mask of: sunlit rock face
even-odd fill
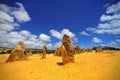
[[[13,49],[9,57],[6,61],[7,62],[11,62],[17,60],[21,60],[25,59],[26,56],[25,51],[25,46],[24,42],[20,41],[19,41],[15,48]]]
[[[63,38],[61,52],[62,50],[61,54],[62,52],[61,57],[62,55],[63,64],[69,63],[70,62],[74,62],[74,54],[72,46],[72,43],[69,36],[66,34],[64,34]]]
[[[99,47],[95,49],[95,52],[102,52],[103,51],[102,48]]]
[[[42,55],[42,59],[45,59],[46,58],[47,46],[45,45],[43,45],[43,51],[42,49],[43,54]]]
[[[57,47],[55,51],[54,56],[61,56],[61,47]]]
[[[88,49],[86,49],[87,54],[88,53],[92,51],[89,47]]]
[[[73,48],[74,54],[80,54],[80,47],[79,46],[76,46]]]
[[[85,49],[83,47],[81,50],[80,48],[80,53],[84,53],[85,51]]]

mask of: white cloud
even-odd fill
[[[79,33],[82,35],[90,36],[89,35],[87,32],[83,31]]]
[[[2,11],[0,11],[0,22],[14,22],[14,18],[6,13]]]
[[[48,43],[47,46],[48,49],[52,49],[53,47],[54,46],[50,43]]]
[[[14,10],[12,13],[16,19],[20,22],[24,22],[32,20],[31,19],[28,14],[23,5],[24,4],[18,3],[15,4],[19,6],[19,8],[15,8],[15,12]]]
[[[93,31],[95,33],[102,34],[106,33],[111,34],[120,34],[120,0],[119,2],[113,5],[107,7],[106,12],[106,13],[101,16],[100,21],[101,21],[97,26],[96,28],[94,27],[95,28],[91,27],[87,28],[88,31]]]
[[[35,48],[39,49],[43,47],[44,44],[46,44],[48,48],[49,50],[49,48],[53,48],[53,45],[50,43],[47,44],[46,42],[47,40],[44,36],[41,41],[41,39],[39,39],[39,37],[35,35],[30,33],[29,31],[24,30],[19,32],[15,31],[12,31],[8,33],[4,31],[1,32],[1,30],[0,33],[3,33],[1,34],[0,35],[0,46],[3,47],[15,47],[15,46],[18,42],[19,41],[24,41],[26,45],[27,48]],[[26,33],[26,35],[23,35],[23,33]],[[50,40],[49,38],[48,41]]]
[[[9,31],[13,30],[16,26],[19,26],[19,23],[22,22],[26,22],[31,20],[31,19],[28,14],[23,5],[24,4],[18,3],[15,4],[19,6],[17,7],[12,7],[5,4],[0,3],[0,30],[4,30]]]
[[[102,40],[96,37],[95,37],[91,40],[95,43],[99,43],[103,41]]]
[[[64,29],[61,31],[62,35],[66,34],[70,36],[70,38],[76,37],[75,36],[74,32],[73,34],[69,29]]]
[[[31,19],[28,14],[28,13],[25,9],[23,5],[24,4],[18,3],[15,4],[19,6],[17,7],[12,7],[5,4],[1,4],[0,2],[0,47],[15,47],[15,46],[18,42],[19,41],[24,41],[26,45],[26,48],[35,48],[39,49],[43,47],[44,44],[46,44],[48,48],[48,49],[53,47],[54,46],[50,43],[47,43],[48,40],[49,42],[51,37],[45,34],[40,34],[40,36],[38,36],[26,30],[16,31],[16,27],[19,26],[20,26],[21,23],[24,22],[30,21]]]
[[[107,21],[117,19],[115,20],[120,19],[120,14],[108,15],[103,14],[100,19],[102,21]]]
[[[106,45],[108,45],[108,46],[120,48],[120,39],[115,39],[117,40],[112,41]]]
[[[31,19],[28,14],[24,7],[21,3],[17,3],[15,4],[19,6],[17,7],[12,7],[5,4],[1,4],[0,2],[0,47],[15,47],[15,46],[18,42],[19,41],[24,41],[25,43],[27,48],[35,48],[39,49],[43,47],[44,43],[45,44],[49,47],[48,48],[50,47],[51,49],[52,44],[50,43],[47,44],[46,41],[50,41],[50,36],[49,36],[45,34],[40,34],[40,39],[39,36],[35,35],[30,32],[26,30],[16,31],[16,28],[18,25],[19,27],[22,22],[30,21]]]
[[[112,13],[118,13],[120,10],[120,1],[116,4],[114,4],[108,7],[107,8],[106,14],[107,12],[107,14]]]
[[[50,30],[51,35],[54,37],[59,38],[57,39],[62,39],[63,35],[66,34],[70,36],[70,38],[76,37],[75,36],[74,32],[73,34],[69,29],[64,29],[60,32],[59,32],[55,30]]]
[[[20,34],[27,37],[31,36],[31,33],[30,32],[26,30],[22,30],[21,32],[20,30]]]
[[[55,30],[50,30],[51,35],[54,37],[59,38],[57,39],[62,39],[62,34],[59,32]]]
[[[0,10],[6,12],[7,13],[11,12],[13,8],[12,7],[5,4],[0,3]]]
[[[40,34],[39,39],[42,41],[51,41],[50,38],[51,37],[45,34]]]
[[[5,24],[1,23],[0,26],[0,30],[5,31],[10,31],[14,29],[14,26],[9,24]]]

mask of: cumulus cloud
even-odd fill
[[[14,18],[5,12],[4,11],[0,11],[0,22],[14,22]]]
[[[15,29],[16,26],[19,26],[20,22],[26,22],[31,20],[31,19],[24,7],[23,4],[19,3],[17,3],[15,4],[19,7],[12,7],[5,4],[0,3],[0,30],[9,31],[13,31],[11,30]]]
[[[52,45],[50,43],[48,44],[47,43],[47,40],[44,40],[44,37],[40,39],[39,38],[37,35],[32,34],[28,31],[27,30],[23,30],[19,32],[15,31],[12,31],[8,33],[4,32],[0,32],[3,34],[0,34],[0,46],[3,47],[14,47],[18,42],[19,41],[24,41],[26,45],[27,48],[35,48],[39,49],[43,47],[44,43],[45,45],[46,43],[48,47],[49,49],[49,47],[52,48]]]
[[[112,41],[106,45],[108,45],[108,46],[120,48],[120,39],[115,39],[117,40]]]
[[[69,29],[63,29],[63,30],[59,32],[59,31],[54,30],[50,30],[50,32],[52,36],[57,38],[58,39],[62,39],[63,35],[66,34],[70,36],[70,38],[74,38],[75,36],[74,32],[73,34]]]
[[[39,37],[41,41],[51,41],[50,38],[51,37],[47,35],[42,33],[42,35],[41,33]]]
[[[79,33],[82,35],[90,36],[89,35],[87,32],[83,31]]]
[[[24,22],[32,20],[31,19],[28,14],[23,5],[24,4],[18,3],[15,4],[19,6],[18,8],[13,8],[15,9],[12,13],[12,15],[20,22]]]
[[[103,41],[102,40],[96,37],[95,37],[91,40],[95,43],[99,43]]]
[[[97,26],[96,28],[94,27],[90,27],[86,29],[89,31],[93,31],[95,33],[102,34],[106,33],[111,34],[120,34],[120,0],[119,2],[110,6],[107,6],[106,11],[100,18],[100,22]]]
[[[62,39],[62,34],[59,32],[55,30],[50,30],[51,35],[54,37],[59,38],[57,39]]]
[[[27,11],[26,11],[24,6],[22,6],[24,5],[20,3],[16,3],[17,7],[12,7],[5,4],[1,4],[0,2],[0,47],[15,47],[15,46],[18,42],[19,41],[24,41],[26,45],[27,48],[38,48],[38,49],[42,48],[45,43],[48,47],[49,49],[49,47],[52,48],[52,44],[50,43],[47,44],[47,41],[50,41],[50,36],[49,36],[45,34],[40,34],[40,36],[35,35],[30,32],[26,30],[16,31],[16,27],[20,26],[21,23],[26,22],[31,20],[30,16],[29,16]]]
[[[31,33],[30,32],[26,30],[22,30],[21,32],[20,30],[20,34],[27,37],[31,36]]]
[[[48,49],[52,49],[53,47],[54,46],[50,43],[48,43],[47,46]]]

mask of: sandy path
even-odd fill
[[[120,80],[120,51],[116,52],[112,52],[112,54],[105,54],[109,52],[96,54],[94,53],[88,53],[76,54],[75,57],[75,63],[70,63],[66,65],[62,66],[57,65],[56,62],[61,62],[61,57],[56,57],[51,54],[52,55],[47,55],[47,59],[40,59],[40,57],[30,56],[28,60],[18,61],[6,63],[4,63],[8,56],[9,56],[8,54],[2,55],[0,55],[0,80]]]

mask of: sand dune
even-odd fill
[[[46,56],[48,58],[44,59],[40,59],[40,57],[36,56],[30,56],[28,60],[26,60],[11,62],[5,63],[5,60],[8,58],[9,54],[4,54],[0,55],[0,80],[120,80],[120,51],[105,51],[101,53],[93,53],[95,52],[90,53],[86,53],[76,54],[75,57],[75,63],[71,63],[64,65],[61,66],[56,64],[57,62],[61,62],[61,57],[56,57],[51,54]]]

